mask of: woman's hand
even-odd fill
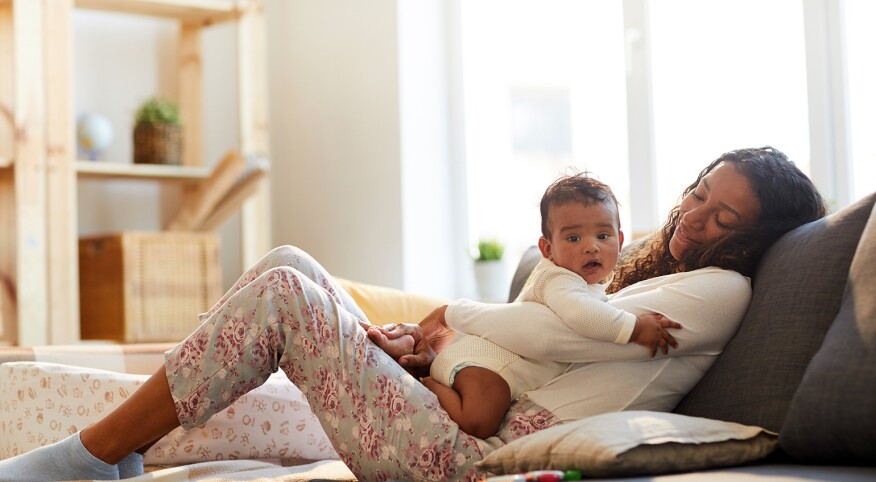
[[[435,309],[420,322],[418,326],[421,328],[430,345],[436,352],[440,352],[452,342],[455,332],[447,326],[445,316],[448,305],[445,304]]]
[[[381,334],[391,340],[407,335],[411,336],[414,340],[414,345],[412,353],[397,358],[398,363],[416,376],[427,376],[432,362],[437,354],[452,341],[454,332],[446,325],[445,314],[448,305],[442,305],[425,317],[418,325],[410,324],[386,325],[377,329]],[[368,329],[370,338],[380,346],[382,336],[372,335]]]

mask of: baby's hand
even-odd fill
[[[665,318],[663,315],[651,313],[637,316],[636,323],[630,341],[641,345],[649,349],[652,358],[656,355],[658,348],[662,350],[663,354],[668,354],[669,345],[676,349],[678,345],[675,339],[668,333],[667,329],[672,328],[677,329],[681,329],[683,325]]]

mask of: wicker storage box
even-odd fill
[[[127,343],[144,342],[181,341],[198,325],[198,314],[207,310],[221,295],[221,274],[218,237],[211,233],[181,233],[159,232],[155,233],[123,232],[110,235],[83,238],[79,240],[81,339],[114,340]]]

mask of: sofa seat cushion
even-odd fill
[[[871,213],[876,195],[872,195],[832,215],[800,227],[784,235],[765,254],[754,275],[752,301],[737,333],[704,377],[675,409],[676,413],[760,426],[776,432],[781,430],[792,398],[812,357],[819,348],[840,307],[849,268],[862,232]]]
[[[776,446],[777,435],[757,427],[661,412],[637,411],[626,411],[602,414],[549,428],[519,439],[489,454],[478,464],[484,469],[501,474],[524,472],[536,470],[577,470],[589,477],[599,477],[653,474],[737,465],[761,459],[769,454]]]
[[[841,308],[825,338],[824,342],[810,363],[792,400],[780,441],[781,448],[792,455],[808,462],[827,462],[876,463],[876,210],[874,210],[865,229],[851,265]]]

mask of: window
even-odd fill
[[[853,199],[859,199],[876,190],[876,138],[873,134],[876,130],[876,67],[872,59],[876,36],[872,26],[876,19],[876,3],[869,0],[845,0],[845,37],[848,80],[848,86],[853,184]]]
[[[536,243],[540,234],[539,202],[546,186],[560,175],[575,170],[588,170],[612,187],[621,202],[622,224],[629,222],[624,49],[622,3],[611,0],[584,2],[573,0],[530,1],[484,0],[467,0],[460,3],[462,46],[464,113],[471,245],[483,238],[496,238],[506,244],[507,259],[516,260],[525,248]]]
[[[803,13],[800,0],[741,0],[724,2],[693,0],[662,0],[650,2],[652,70],[658,209],[661,215],[669,211],[685,187],[694,180],[701,169],[724,152],[738,148],[770,145],[785,152],[805,172],[809,173],[809,133]]]
[[[729,150],[770,145],[783,151],[806,173],[814,177],[843,176],[829,159],[813,158],[809,144],[833,145],[835,133],[810,131],[810,97],[807,67],[807,26],[803,14],[834,3],[810,4],[796,0],[666,0],[639,2],[553,0],[548,2],[485,0],[460,1],[466,162],[469,191],[469,228],[472,246],[478,239],[495,237],[506,242],[511,260],[539,237],[538,201],[546,185],[570,167],[591,171],[613,188],[621,203],[622,224],[629,229],[630,212],[644,207],[630,205],[630,184],[655,186],[659,217],[649,229],[657,228],[685,188],[707,164]],[[876,125],[876,68],[870,58],[876,35],[871,27],[876,19],[876,1],[844,0],[845,40],[853,179],[841,178],[854,189],[854,200],[876,191]],[[654,176],[629,169],[628,146],[638,145],[627,131],[626,61],[638,63],[632,67],[647,72],[639,57],[626,55],[623,8],[646,9],[646,40],[650,50],[650,92],[643,97],[653,105]],[[809,31],[810,55],[820,48],[810,42],[820,33]],[[816,186],[832,181],[818,178]]]

